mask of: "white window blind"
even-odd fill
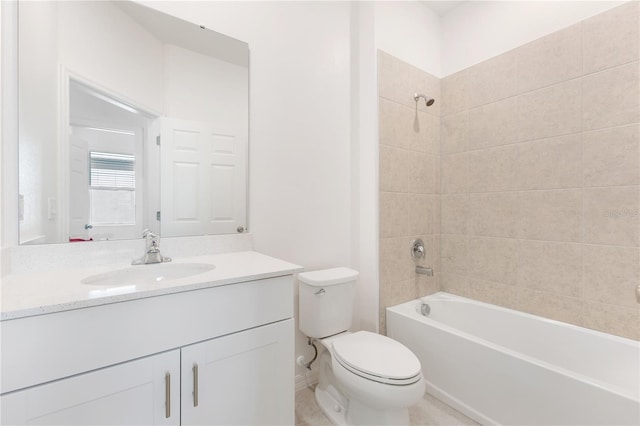
[[[99,152],[94,151],[90,153],[90,186],[93,188],[102,188],[127,189],[131,190],[135,189],[135,156],[133,155],[111,153]]]

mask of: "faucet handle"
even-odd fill
[[[148,241],[158,242],[160,238],[160,235],[154,232],[149,229],[145,229],[143,232],[143,233],[142,237]]]

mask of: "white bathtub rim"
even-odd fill
[[[405,303],[407,304],[418,301],[441,300],[450,300],[461,301],[467,303],[476,304],[491,308],[499,311],[515,313],[524,317],[538,320],[539,321],[560,326],[600,337],[609,340],[617,341],[627,345],[636,347],[640,345],[640,341],[627,338],[580,326],[552,319],[539,316],[525,312],[464,297],[442,291],[420,298]],[[404,305],[400,303],[398,306]]]
[[[411,318],[415,317],[419,320],[424,322],[435,328],[448,333],[460,336],[475,343],[489,348],[496,351],[505,353],[515,358],[523,360],[539,367],[547,369],[569,377],[573,379],[636,403],[640,402],[640,393],[634,395],[634,389],[627,389],[617,385],[595,379],[591,377],[549,363],[477,337],[442,323],[421,315],[414,309],[417,303],[429,297],[417,299],[387,308],[386,309],[400,315]],[[520,314],[536,319],[542,319],[561,326],[576,327],[580,329],[606,336],[625,340],[638,345],[634,340],[612,335],[557,321],[540,317],[530,314],[509,309],[486,303],[473,300],[443,292],[438,292],[430,296],[439,296],[443,295],[452,300],[459,298],[470,303],[477,303]],[[409,306],[412,307],[410,316],[402,310]]]

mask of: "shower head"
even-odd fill
[[[419,99],[419,98],[423,98],[427,107],[431,106],[436,101],[432,98],[430,98],[423,94],[420,94],[416,92],[414,95],[414,99],[417,103]]]

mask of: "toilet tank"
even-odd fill
[[[357,271],[343,267],[328,269],[302,273],[298,274],[299,286],[299,330],[307,336],[314,338],[321,338],[348,330],[352,324],[353,310],[355,298],[355,285],[358,275]]]

